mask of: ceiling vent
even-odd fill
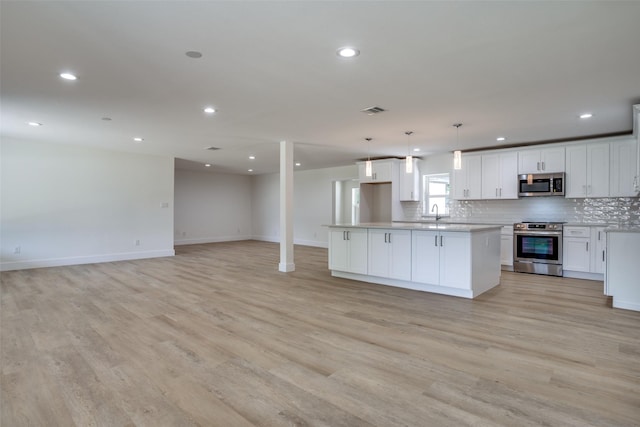
[[[205,150],[215,151],[220,149],[219,147],[209,146],[211,147],[206,147]]]
[[[377,106],[373,106],[362,110],[360,111],[368,115],[372,115],[380,113],[386,111],[386,110],[382,108]]]

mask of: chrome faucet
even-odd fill
[[[435,208],[436,214],[436,221],[440,220],[442,217],[438,215],[438,205],[436,204],[435,203],[432,207],[431,212],[433,212]]]

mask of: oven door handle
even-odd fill
[[[534,231],[530,230],[528,231],[514,231],[514,235],[523,235],[542,236],[562,236],[562,232],[560,231]]]

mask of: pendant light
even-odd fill
[[[365,176],[368,177],[372,177],[372,163],[370,159],[370,141],[372,140],[371,136],[364,139],[367,141],[367,145],[368,157],[366,162],[365,163]]]
[[[462,168],[461,150],[455,150],[454,153],[454,169],[457,170],[463,169]],[[462,123],[456,123],[452,125],[457,128],[456,129],[456,141],[458,147],[459,145],[459,129],[462,125]]]
[[[413,171],[413,160],[411,155],[410,146],[410,135],[414,132],[410,131],[406,131],[405,133],[407,136],[407,145],[408,149],[406,159],[405,169],[406,173],[412,173]]]

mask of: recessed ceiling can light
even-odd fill
[[[352,47],[343,47],[337,50],[337,55],[343,58],[350,58],[358,56],[361,52],[357,49]]]
[[[195,59],[201,58],[203,56],[201,52],[195,51],[188,51],[185,53],[187,57],[189,57]]]
[[[212,107],[205,107],[203,111],[206,113],[211,114],[215,113],[217,111]]]
[[[253,169],[248,169],[248,172],[253,172]]]
[[[65,72],[64,72],[59,75],[62,79],[73,81],[77,80],[77,76],[71,73]]]
[[[256,157],[252,155],[250,155],[249,158],[251,160],[255,160]]]
[[[419,148],[414,148],[413,151],[415,152],[419,152],[422,150]]]
[[[26,123],[30,126],[37,127],[42,126],[42,123],[37,122],[33,122],[34,121]]]
[[[495,139],[498,141],[505,141],[506,138],[504,137],[499,137]]]
[[[587,119],[593,117],[593,114],[591,113],[583,113],[585,114],[581,114],[580,117],[582,119]]]
[[[135,137],[132,139],[136,142],[142,142],[144,139],[140,137]]]
[[[207,163],[203,166],[207,167],[211,167],[211,164]]]
[[[102,117],[101,120],[106,121],[112,121],[112,118],[108,117]]]
[[[301,163],[297,162],[296,161],[295,166],[301,166]]]

